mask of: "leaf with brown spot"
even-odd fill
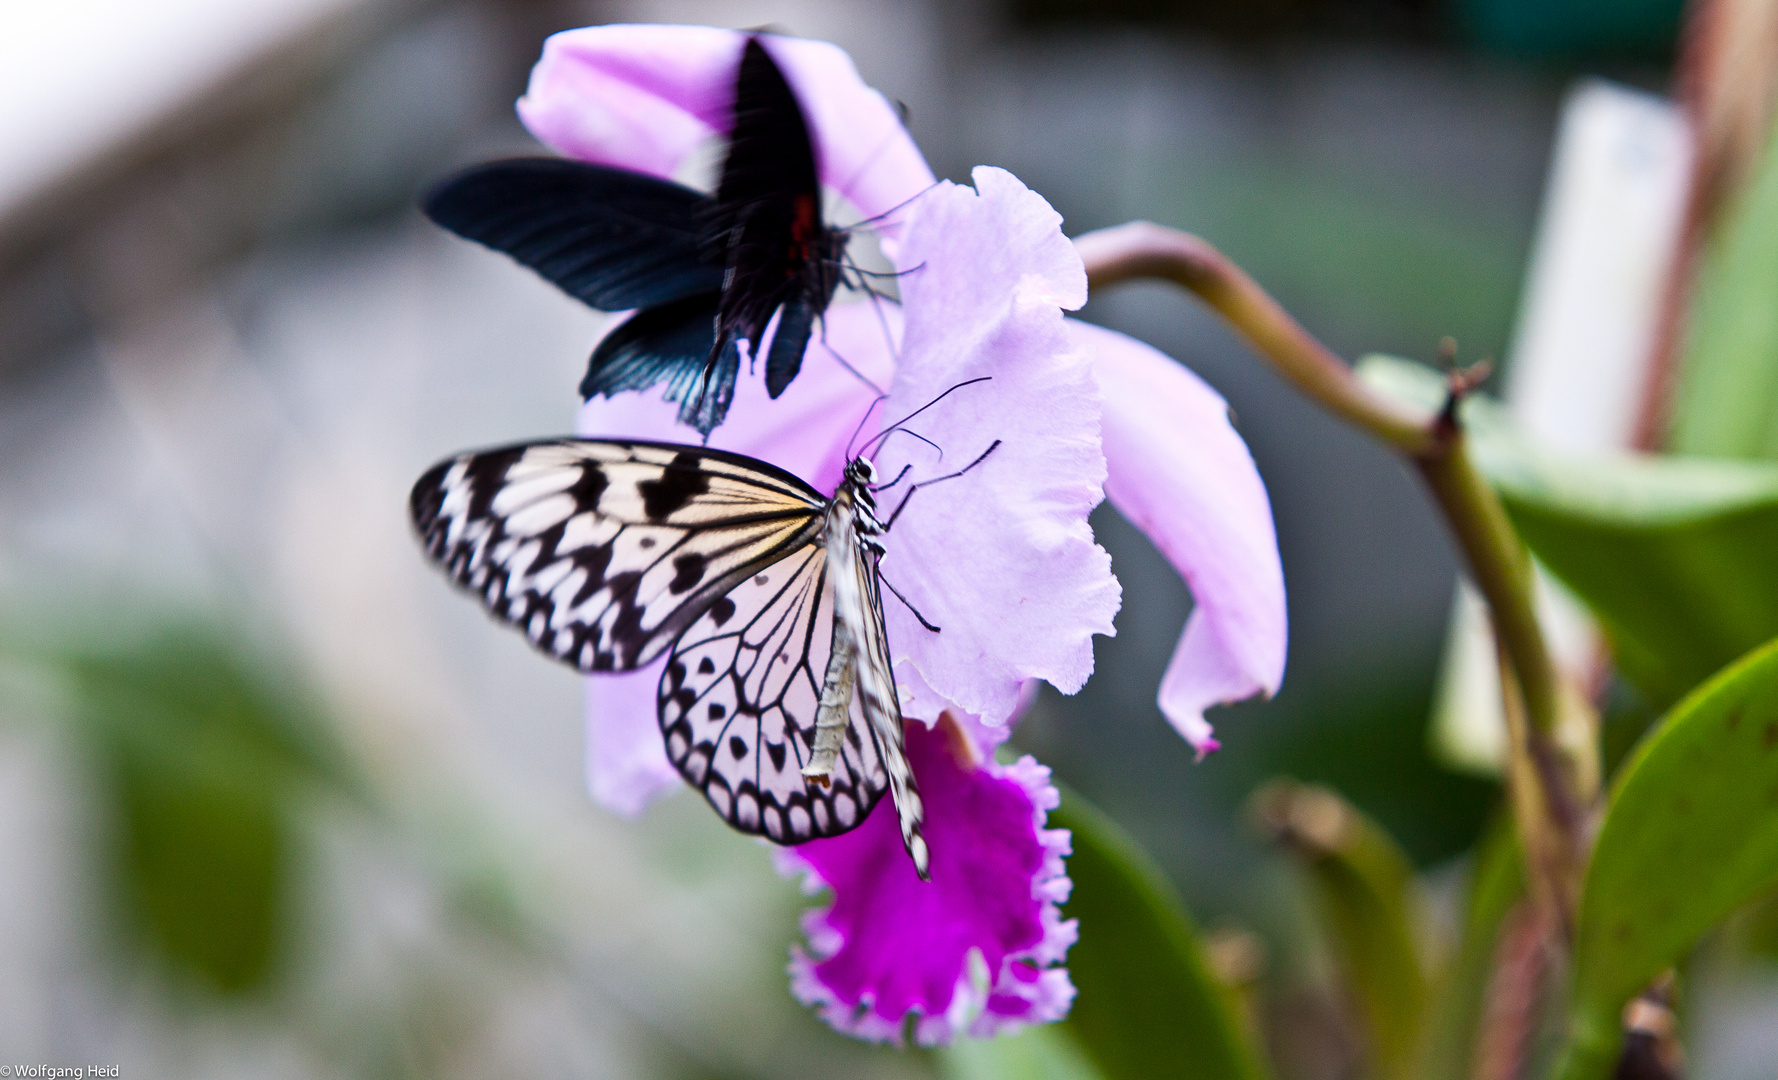
[[[1559,1080],[1604,1080],[1616,1064],[1622,1037],[1621,1013],[1626,1003],[1688,951],[1701,935],[1744,905],[1778,887],[1778,755],[1767,753],[1778,741],[1778,640],[1774,640],[1717,675],[1675,707],[1644,741],[1617,778],[1588,873],[1576,927],[1571,1030]],[[1728,722],[1743,715],[1751,724]]]

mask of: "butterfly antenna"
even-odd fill
[[[941,632],[941,628],[927,620],[919,610],[907,600],[879,570],[878,578],[901,603],[910,611],[923,627],[932,632],[937,633]]]
[[[845,227],[844,231],[878,224],[891,215],[905,208],[924,196],[944,181],[936,180],[920,191],[899,203],[871,217],[866,218]],[[882,144],[854,174],[861,175],[874,163],[874,159],[888,149],[888,139]]]
[[[892,432],[902,427],[905,423],[929,409],[957,390],[970,385],[991,380],[992,376],[982,376],[955,384],[912,413],[886,428],[860,449],[860,453],[866,453],[871,444],[884,438]]]
[[[867,421],[876,408],[886,400],[887,395],[880,392],[878,396],[874,399],[863,415],[848,442],[846,456],[848,461],[854,457],[852,446]]]
[[[943,448],[931,440],[907,428],[897,428],[884,434],[901,433],[915,438],[933,448],[939,455],[938,462],[942,462],[944,455]]]
[[[911,500],[912,495],[922,488],[941,482],[962,476],[983,462],[1003,441],[996,439],[980,456],[969,464],[956,472],[916,483],[912,485],[895,511],[883,527],[883,532],[887,533]]]
[[[893,271],[882,271],[865,269],[850,262],[849,258],[844,268],[851,270],[861,277],[897,278],[908,275],[924,268],[927,264],[923,263],[905,270]]]

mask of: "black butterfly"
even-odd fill
[[[756,36],[745,43],[736,78],[733,131],[715,196],[627,170],[552,158],[513,159],[476,166],[444,182],[424,202],[425,213],[445,228],[514,257],[589,305],[602,310],[642,309],[598,344],[579,390],[587,398],[666,383],[666,399],[681,402],[679,420],[707,436],[724,418],[733,398],[742,339],[756,355],[773,314],[781,316],[765,360],[766,387],[774,399],[797,377],[815,320],[825,312],[841,280],[841,259],[848,235],[824,223],[815,153],[798,100],[766,48]]]

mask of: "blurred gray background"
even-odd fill
[[[1053,202],[1071,233],[1141,217],[1198,232],[1228,252],[1337,352],[1386,351],[1430,361],[1441,336],[1456,337],[1465,360],[1502,356],[1510,335],[1561,93],[1582,72],[1664,89],[1677,4],[1464,2],[1073,3],[1068,0],[643,0],[601,3],[283,0],[289,25],[244,30],[148,109],[111,56],[183,71],[180,48],[145,58],[102,20],[58,38],[54,79],[11,89],[17,115],[64,112],[0,184],[0,581],[16,644],[199,613],[300,674],[335,736],[382,794],[375,826],[325,803],[305,815],[291,887],[303,898],[280,994],[217,1011],[116,959],[90,839],[106,826],[79,743],[59,736],[57,687],[14,670],[0,720],[0,1054],[134,1063],[123,1075],[921,1075],[932,1063],[831,1037],[788,998],[780,970],[801,900],[760,855],[684,798],[623,824],[585,799],[578,678],[547,664],[436,580],[405,531],[405,490],[425,466],[458,448],[569,429],[579,375],[601,319],[518,267],[423,222],[416,195],[456,165],[537,149],[511,111],[546,34],[613,19],[772,26],[847,47],[867,81],[907,106],[910,126],[941,177],[1003,165]],[[1094,297],[1084,316],[1152,342],[1225,393],[1271,492],[1290,596],[1290,667],[1280,697],[1213,713],[1224,750],[1198,765],[1152,704],[1160,674],[1190,607],[1189,593],[1139,534],[1103,509],[1094,524],[1125,587],[1117,638],[1098,642],[1095,678],[1073,699],[1047,692],[1015,739],[1128,827],[1165,866],[1203,924],[1259,934],[1273,964],[1315,975],[1290,877],[1244,824],[1242,802],[1257,784],[1279,773],[1334,783],[1435,871],[1472,839],[1495,803],[1493,785],[1431,762],[1424,727],[1456,567],[1449,543],[1407,470],[1294,395],[1190,298],[1145,284]],[[221,25],[192,0],[191,35]],[[1340,1075],[1305,1058],[1293,1076]]]

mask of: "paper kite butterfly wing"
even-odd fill
[[[891,786],[883,749],[854,697],[841,751],[826,784],[812,783],[801,771],[811,760],[814,725],[833,638],[834,603],[829,561],[822,545],[813,545],[742,582],[697,620],[676,642],[659,686],[659,719],[669,760],[731,826],[786,845],[843,833],[861,823]]]
[[[737,74],[733,129],[715,198],[710,241],[727,268],[717,329],[719,336],[746,339],[758,350],[774,312],[784,309],[766,363],[768,392],[776,398],[798,373],[815,319],[825,312],[839,283],[838,260],[845,238],[823,222],[817,161],[804,114],[791,86],[759,37],[750,38],[744,46]]]
[[[622,671],[647,665],[740,582],[809,545],[819,533],[825,499],[794,476],[747,457],[668,444],[559,439],[464,454],[438,463],[418,480],[409,498],[412,521],[429,555],[462,587],[476,595],[492,615],[518,628],[540,652],[585,671]]]
[[[886,772],[886,785],[892,793],[904,844],[922,880],[928,878],[930,853],[923,835],[924,806],[904,746],[903,717],[895,684],[882,605],[880,579],[874,553],[859,549],[852,568],[864,609],[853,630],[857,644],[856,702],[867,724],[885,751],[882,755]]]
[[[709,260],[703,238],[712,200],[691,188],[634,172],[557,158],[518,158],[477,165],[444,181],[427,196],[422,207],[433,221],[459,235],[506,254],[594,308],[607,311],[655,307],[700,294],[717,297],[723,285],[723,266]]]

